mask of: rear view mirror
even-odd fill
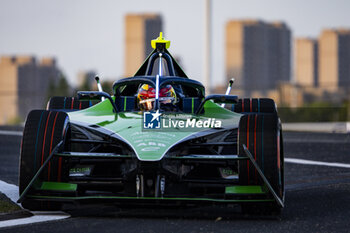
[[[216,103],[225,103],[236,104],[238,101],[238,96],[234,95],[224,95],[214,94],[212,95],[208,95],[201,103],[196,112],[196,114],[199,114],[202,110],[204,106],[205,102],[209,101],[210,100],[214,101]]]
[[[109,94],[105,92],[99,91],[80,91],[76,94],[78,95],[78,99],[82,101],[96,100],[101,101],[101,99],[107,98],[110,102],[112,104],[113,108],[116,113],[118,112],[117,108],[113,100]]]
[[[93,91],[79,91],[77,95],[78,95],[78,99],[82,101],[96,100],[101,101],[102,96],[103,97],[108,98],[108,95],[110,98],[110,95],[109,94],[105,92]]]

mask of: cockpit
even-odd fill
[[[204,88],[201,83],[194,80],[186,79],[178,77],[162,76],[164,77],[158,77],[159,81],[159,94],[158,98],[159,104],[159,109],[163,111],[172,111],[179,112],[194,113],[203,99],[204,97]],[[113,87],[115,98],[116,96],[116,104],[119,111],[149,111],[156,108],[156,81],[157,77],[132,77],[116,82]]]

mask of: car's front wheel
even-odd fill
[[[58,143],[65,139],[69,128],[68,124],[69,122],[68,116],[66,113],[57,111],[33,110],[29,114],[27,118],[23,134],[21,149],[20,160],[19,189],[19,194],[21,195],[29,184],[32,179],[51,153]],[[61,158],[53,157],[41,173],[37,180],[44,181],[53,181],[58,182],[63,181],[65,176],[64,167],[64,163]],[[25,197],[22,203],[22,207],[32,210],[52,210],[57,209],[61,206],[57,203],[32,200]],[[40,184],[40,182],[34,182],[34,186]],[[31,194],[33,190],[31,190],[26,194]]]
[[[245,145],[253,157],[259,167],[271,185],[273,189],[280,199],[284,200],[284,169],[283,148],[281,124],[277,114],[266,113],[264,114],[250,114],[242,116],[239,125],[239,156],[243,157],[247,157],[243,147]],[[240,160],[239,165],[239,181],[241,185],[264,185],[264,181],[260,176],[257,170],[250,160]],[[253,204],[249,203],[241,205],[244,212],[263,212],[280,213],[281,207],[275,202],[270,203],[265,203]],[[270,199],[273,199],[272,194]]]

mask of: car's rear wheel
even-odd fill
[[[281,124],[277,114],[250,114],[242,116],[239,126],[239,156],[246,157],[243,147],[244,144],[252,155],[256,162],[278,196],[283,200],[284,198],[284,169],[283,148]],[[243,160],[239,162],[239,181],[241,185],[263,185],[264,183],[258,172],[250,161]],[[279,213],[281,210],[280,206],[274,202],[275,203],[243,204],[242,207],[243,211],[248,212],[262,212]],[[271,197],[273,199],[272,194]]]
[[[58,143],[65,139],[69,128],[68,125],[68,116],[65,112],[38,110],[34,110],[29,113],[27,118],[23,134],[20,159],[19,190],[20,195],[22,194],[34,176]],[[60,158],[53,157],[41,173],[37,180],[44,181],[53,181],[57,182],[64,181],[66,176],[66,172],[64,168],[64,161]],[[22,207],[32,210],[52,210],[59,209],[60,205],[57,203],[45,201],[38,201],[25,198],[22,202]],[[30,194],[31,190],[27,193]]]
[[[233,111],[239,113],[275,113],[277,112],[275,103],[273,99],[265,98],[256,98],[248,99],[250,98],[245,98],[243,99],[239,99],[237,105],[236,103],[233,107]]]
[[[72,97],[67,97],[55,96],[51,98],[50,99],[47,105],[47,110],[80,110],[88,108],[93,105],[92,104],[91,101],[80,101],[76,98]]]

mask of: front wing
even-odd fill
[[[249,152],[245,146],[246,157],[235,155],[188,154],[184,156],[166,157],[160,161],[150,162],[139,161],[135,157],[113,153],[75,152],[64,152],[62,146],[64,142],[60,142],[38,171],[20,197],[18,203],[24,199],[45,200],[65,202],[87,202],[110,201],[123,204],[128,203],[152,203],[156,204],[175,203],[232,203],[255,202],[275,202],[283,208],[283,202],[274,191]],[[56,157],[62,157],[71,164],[67,179],[62,182],[56,182],[40,181],[40,174],[47,165],[49,161]],[[239,162],[251,160],[264,182],[260,185],[240,184],[239,179],[239,172],[235,168]],[[103,167],[107,170],[118,167],[114,173],[96,173]],[[222,145],[229,144],[222,141]]]

